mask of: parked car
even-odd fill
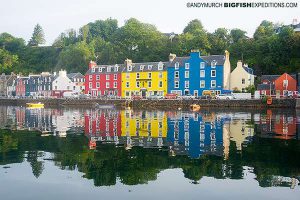
[[[131,98],[133,99],[131,100],[138,100],[142,99],[142,97],[137,95],[133,95]]]
[[[180,96],[179,98],[184,100],[195,99],[195,96],[194,96],[190,94],[186,94],[188,95]]]
[[[146,98],[153,100],[162,99],[163,99],[163,96],[155,95],[151,95]]]
[[[173,93],[168,93],[170,94],[166,94],[165,98],[168,99],[177,99],[178,95]]]
[[[231,100],[236,98],[231,94],[220,94],[216,96],[216,99],[225,100]]]
[[[296,98],[300,97],[300,95],[298,91],[288,91],[287,94],[288,97],[292,98]]]
[[[77,97],[80,99],[86,99],[90,98],[90,94],[81,94]]]

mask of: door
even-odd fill
[[[146,96],[146,91],[144,90],[141,91],[142,97],[143,98],[147,97]]]

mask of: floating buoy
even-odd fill
[[[191,110],[195,112],[200,110],[200,105],[196,104],[191,104],[193,105],[190,105]]]

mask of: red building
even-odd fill
[[[16,79],[16,96],[22,96],[22,97],[26,96],[26,81],[28,81],[28,78],[24,77],[20,77]]]
[[[125,67],[122,65],[98,65],[94,62],[92,60],[89,64],[89,70],[86,72],[85,77],[85,94],[89,94],[92,96],[111,96],[120,97],[121,95],[121,75],[122,69]]]
[[[286,73],[285,73],[281,75],[262,75],[261,80],[261,84],[258,84],[257,90],[258,89],[259,90],[261,95],[273,95],[280,94],[280,96],[288,96],[288,93],[291,92],[297,91],[297,85],[296,76],[294,75],[290,75]]]

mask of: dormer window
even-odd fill
[[[100,67],[98,71],[101,72],[102,72],[102,67]]]
[[[152,65],[148,65],[148,70],[152,70]]]
[[[216,63],[217,63],[215,60],[211,62],[211,67],[214,68],[216,67]]]
[[[140,70],[144,70],[144,65],[140,65]]]
[[[111,72],[111,67],[109,65],[107,68],[107,72]]]
[[[117,72],[119,67],[119,66],[116,65],[114,68],[114,71]]]
[[[92,72],[95,72],[95,68],[92,68]]]
[[[158,70],[163,70],[163,64],[160,62],[158,65]]]
[[[178,70],[179,68],[179,63],[177,61],[175,64],[175,70]]]
[[[132,71],[132,66],[128,66],[127,69],[128,71]]]

